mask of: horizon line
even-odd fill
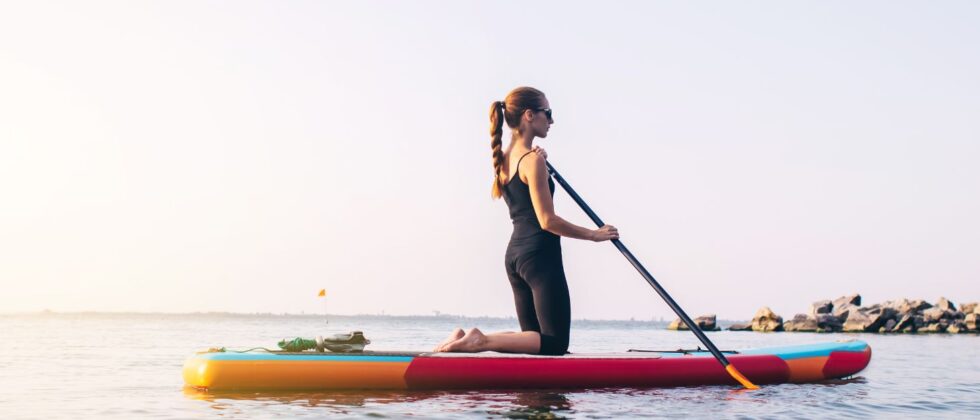
[[[465,315],[441,313],[437,315],[427,314],[341,314],[292,313],[288,312],[277,313],[269,312],[247,312],[213,311],[173,312],[155,311],[96,311],[92,310],[82,311],[61,311],[46,309],[31,311],[0,311],[0,316],[35,315],[136,315],[140,316],[155,315],[199,315],[216,316],[220,315],[243,316],[270,316],[293,317],[336,317],[349,318],[362,317],[385,318],[414,318],[455,319],[482,319],[505,320],[516,320],[516,316]],[[662,317],[646,319],[638,319],[632,317],[628,319],[606,318],[573,318],[572,321],[605,322],[668,323],[672,320]],[[716,322],[746,322],[743,320],[733,320],[718,318]]]

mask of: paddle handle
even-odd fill
[[[736,370],[728,360],[708,338],[704,333],[672,298],[619,239],[612,239],[612,243],[626,258],[648,283],[662,298],[668,305],[707,348],[711,353],[737,381],[747,388],[752,389],[758,388]],[[601,228],[605,224],[555,169],[550,163],[546,161],[548,172],[562,187],[597,226]]]

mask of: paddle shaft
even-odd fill
[[[703,332],[680,307],[654,278],[642,265],[620,240],[613,238],[612,242],[615,246],[654,289],[723,366],[727,368],[730,362],[706,336]],[[546,161],[548,172],[563,188],[599,228],[605,225],[599,217],[584,201],[555,169],[550,163]]]

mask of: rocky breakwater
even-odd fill
[[[776,314],[769,307],[764,307],[758,310],[750,323],[738,324],[731,325],[728,329],[734,331],[746,331],[769,332],[784,331],[784,323],[782,317]]]
[[[976,303],[965,303],[958,310],[954,303],[945,298],[941,298],[934,304],[921,300],[903,299],[865,306],[861,305],[861,296],[856,294],[832,300],[824,300],[812,303],[809,313],[795,315],[791,320],[784,322],[768,308],[761,308],[750,325],[738,324],[730,326],[730,330],[811,332],[867,332],[890,333],[956,333],[978,332],[977,318],[980,317],[980,306]]]

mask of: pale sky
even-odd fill
[[[490,200],[491,166],[487,110],[515,86],[532,85],[547,93],[557,121],[542,144],[556,167],[606,222],[618,226],[624,242],[688,312],[746,320],[763,304],[790,318],[815,300],[860,292],[868,303],[903,297],[980,301],[980,23],[980,3],[971,1],[533,2],[394,2],[0,1],[0,313],[38,310],[300,312],[343,313],[514,315],[513,300],[502,261],[511,226],[504,202]],[[562,240],[574,318],[672,318],[671,312],[611,244]],[[584,226],[592,224],[563,191],[555,195],[557,214]],[[315,297],[320,288],[327,288],[326,302]]]

